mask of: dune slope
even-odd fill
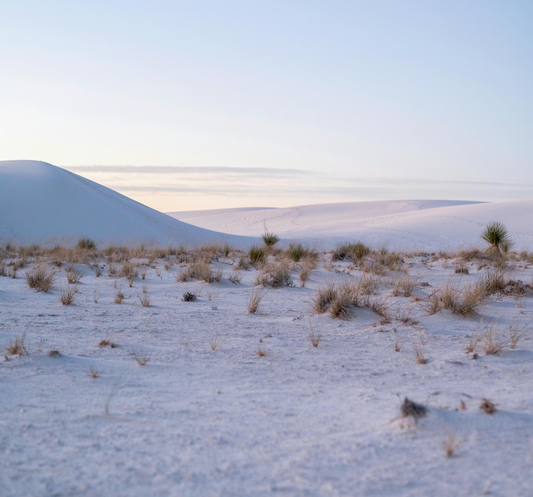
[[[289,208],[203,214],[195,216],[193,212],[169,214],[179,219],[186,219],[189,223],[205,228],[214,227],[228,233],[244,235],[260,235],[266,227],[286,240],[302,240],[326,249],[342,240],[360,240],[373,246],[384,245],[391,249],[414,250],[430,250],[453,249],[481,244],[480,235],[487,223],[497,220],[504,223],[511,233],[516,249],[527,248],[533,246],[533,200],[510,202],[486,203],[424,200],[384,201],[313,205]]]
[[[193,245],[226,239],[235,245],[249,245],[251,241],[236,237],[228,236],[184,223],[139,203],[103,186],[48,163],[35,161],[2,161],[0,165],[0,239],[20,243],[73,243],[85,235],[99,242],[177,244]]]

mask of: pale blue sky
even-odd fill
[[[434,198],[487,200],[509,200],[533,197],[533,1],[241,1],[143,1],[0,1],[0,159],[39,159],[61,166],[114,166],[73,170],[161,210],[250,206],[282,206],[310,203],[395,198]],[[158,166],[139,170],[130,166]]]

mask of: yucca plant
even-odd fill
[[[262,236],[263,241],[266,246],[271,247],[273,246],[280,241],[279,237],[273,233],[268,231],[269,230],[265,230],[265,232]]]
[[[487,225],[484,231],[481,236],[484,241],[491,245],[492,248],[499,252],[502,250],[505,251],[510,250],[511,242],[507,228],[500,222],[492,222]]]

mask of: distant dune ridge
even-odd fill
[[[390,249],[435,251],[450,250],[475,246],[485,247],[479,236],[488,222],[497,221],[504,223],[509,230],[514,243],[514,249],[533,250],[533,200],[509,202],[485,203],[462,201],[421,200],[393,200],[300,206],[288,208],[227,212],[223,211],[178,212],[168,213],[173,217],[204,228],[214,228],[229,233],[242,235],[257,236],[263,232],[265,226],[284,240],[301,240],[321,248],[329,248],[337,242],[357,240],[376,248],[383,245]]]
[[[139,203],[101,185],[58,167],[40,161],[0,161],[0,240],[26,244],[37,243],[48,245],[56,243],[74,244],[82,237],[89,237],[100,243],[152,243],[160,245],[177,245],[181,243],[190,246],[225,240],[236,246],[249,246],[254,240],[214,232],[187,224]]]
[[[237,247],[246,248],[255,243],[266,228],[282,238],[282,243],[295,240],[311,244],[320,249],[331,249],[337,242],[358,240],[376,248],[385,245],[388,249],[433,251],[482,246],[480,235],[487,223],[498,220],[506,225],[514,242],[514,249],[533,249],[533,200],[491,203],[437,200],[400,200],[322,204],[282,208],[247,208],[161,213],[103,186],[61,168],[39,161],[0,161],[0,240],[24,244],[35,243],[50,245],[55,243],[74,244],[82,237],[89,237],[100,243],[145,243],[195,246],[205,243],[226,241]]]

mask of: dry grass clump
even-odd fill
[[[398,296],[402,293],[404,297],[410,297],[413,293],[420,283],[420,278],[416,277],[411,277],[405,274],[402,274],[393,281],[393,288],[392,293],[394,296]]]
[[[454,313],[459,315],[466,316],[475,313],[477,307],[486,295],[486,288],[483,281],[471,284],[461,289],[458,281],[453,281],[449,280],[444,286],[433,294],[429,299],[429,310],[431,315],[443,309],[449,309]]]
[[[283,259],[278,262],[264,265],[262,272],[257,277],[255,283],[262,286],[271,286],[272,288],[289,287],[294,286],[293,280],[291,276],[291,264],[287,259]]]
[[[302,288],[303,286],[304,288],[306,283],[309,278],[310,274],[313,269],[313,265],[309,263],[305,262],[307,263],[302,264],[300,268],[299,278],[302,284]]]
[[[372,277],[366,276],[358,280],[352,282],[346,281],[319,286],[312,300],[312,308],[317,314],[322,314],[329,310],[333,318],[345,318],[349,316],[349,310],[350,306],[362,308],[369,308],[381,316],[385,316],[387,308],[385,298],[370,298],[369,296],[376,288],[376,284]]]
[[[467,267],[463,265],[460,266],[455,268],[455,274],[469,274],[469,271]]]
[[[266,293],[265,291],[253,289],[252,290],[250,297],[248,306],[248,310],[247,308],[249,314],[255,314],[258,310],[259,305]]]
[[[331,261],[344,261],[350,257],[350,253],[352,249],[355,244],[350,242],[338,242],[336,247],[332,254]]]
[[[15,339],[9,342],[9,344],[6,350],[6,355],[20,355],[18,356],[26,355],[30,355],[25,345],[25,333],[20,337],[15,337]]]
[[[140,366],[145,366],[150,360],[150,356],[146,355],[142,355],[134,354],[135,359]]]
[[[63,356],[62,355],[59,350],[55,349],[48,351],[48,356],[54,358],[59,357]]]
[[[118,273],[118,269],[116,265],[114,263],[110,263],[108,267],[108,273],[109,277],[114,276],[116,276]]]
[[[127,280],[132,280],[136,277],[138,276],[138,266],[137,266],[126,260],[127,261],[124,261],[120,270],[120,276],[129,279]]]
[[[76,288],[69,285],[67,287],[61,290],[60,300],[62,304],[66,306],[74,303],[76,292],[77,294],[77,290]]]
[[[228,276],[228,280],[233,283],[236,284],[241,282],[243,276],[243,272],[235,268]]]
[[[106,339],[101,340],[98,345],[99,348],[106,348],[104,347],[116,348],[117,346],[117,344],[113,342],[106,338]]]
[[[36,292],[48,292],[52,286],[54,280],[55,274],[51,271],[49,271],[45,265],[40,265],[30,271],[27,271],[25,274],[26,281],[29,287],[36,290]]]
[[[115,304],[121,304],[125,297],[120,288],[115,292],[115,296],[114,300]]]
[[[82,274],[77,271],[75,266],[72,263],[66,270],[67,277],[67,281],[69,285],[73,284],[77,284],[81,280]]]
[[[507,284],[504,275],[502,271],[494,270],[496,271],[489,271],[483,276],[481,284],[483,285],[485,294],[488,296],[491,295],[504,292]]]
[[[422,365],[428,363],[428,361],[425,357],[421,347],[420,345],[416,345],[414,346],[415,358],[417,363]]]
[[[477,345],[481,340],[483,338],[479,335],[475,333],[471,335],[468,346],[465,349],[467,353],[472,353],[474,352]]]
[[[509,325],[510,345],[510,349],[514,349],[516,346],[519,340],[522,339],[525,333],[525,328],[520,326],[518,323],[513,323]]]
[[[212,268],[210,264],[204,261],[198,261],[187,264],[186,268],[181,268],[177,276],[177,282],[186,282],[189,278],[207,282],[208,283],[218,282],[222,279],[223,272],[221,268],[218,268],[215,272]]]
[[[486,355],[494,355],[499,353],[503,348],[503,344],[496,334],[492,328],[487,331],[485,336],[484,345],[484,351]]]
[[[463,440],[455,438],[449,431],[446,437],[443,442],[443,445],[446,457],[450,458],[454,456],[457,450],[463,442]]]
[[[255,352],[259,357],[263,357],[266,356],[267,352],[265,348],[259,347]]]
[[[147,294],[146,294],[141,297],[139,297],[142,307],[149,307],[150,305],[150,296]]]

